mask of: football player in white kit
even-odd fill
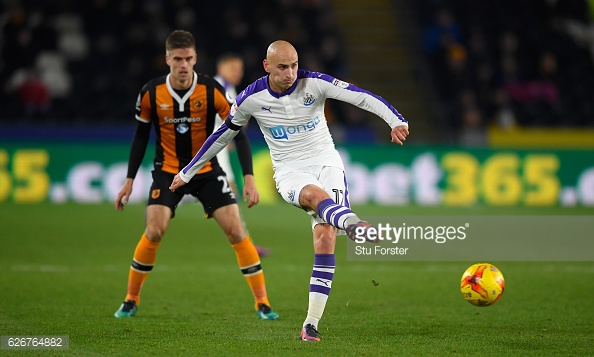
[[[211,158],[226,146],[251,117],[255,117],[270,150],[277,189],[285,201],[303,209],[312,215],[314,255],[314,261],[310,284],[308,312],[299,337],[304,341],[319,341],[318,324],[322,316],[331,288],[335,267],[334,251],[337,234],[346,232],[348,238],[365,237],[371,240],[368,232],[376,229],[362,220],[350,209],[347,184],[342,161],[329,131],[324,113],[324,102],[328,98],[344,101],[375,114],[387,122],[391,129],[391,141],[402,145],[409,133],[408,123],[396,109],[379,96],[326,74],[298,69],[298,53],[289,42],[278,40],[269,45],[263,65],[267,75],[255,81],[238,95],[224,124],[208,138],[193,160],[176,175],[170,187],[172,191],[185,184]]]
[[[243,61],[239,56],[231,54],[227,54],[220,57],[217,61],[217,73],[214,77],[215,80],[222,85],[226,92],[227,100],[232,104],[237,96],[236,86],[240,84],[244,73],[243,65]],[[229,148],[225,147],[216,155],[220,166],[227,173],[227,181],[235,183],[235,179],[229,156]],[[219,128],[223,121],[217,114],[215,127]]]
[[[213,78],[225,89],[227,100],[232,104],[237,96],[237,92],[236,87],[240,84],[244,74],[244,65],[243,60],[238,54],[230,53],[226,53],[219,57],[216,64],[217,72]],[[239,193],[231,163],[229,146],[225,146],[216,156],[219,164],[226,174],[228,182],[235,194],[239,196]],[[270,255],[270,249],[256,244],[254,245],[260,257],[265,257]],[[217,128],[224,123],[222,118],[217,114],[215,118],[215,127]],[[244,140],[248,140],[246,135]],[[244,226],[246,225],[242,218]]]

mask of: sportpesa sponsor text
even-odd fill
[[[195,118],[189,117],[174,118],[164,117],[164,122],[166,123],[170,123],[174,124],[188,122],[200,122],[201,120],[200,116]]]

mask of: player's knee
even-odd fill
[[[319,224],[315,226],[314,232],[314,236],[316,240],[321,241],[326,241],[330,242],[335,240],[337,231],[337,229],[333,226],[329,224],[323,223],[325,224]]]
[[[227,237],[230,242],[230,243],[235,244],[239,243],[244,240],[247,236],[247,234],[242,230],[234,230],[227,233]]]
[[[316,254],[333,254],[334,252],[336,240],[336,228],[327,224],[318,224],[314,229],[314,250]]]
[[[302,207],[308,207],[313,209],[324,199],[328,197],[327,193],[320,188],[314,185],[306,185],[301,191],[299,196],[299,200]]]
[[[247,234],[244,229],[243,226],[240,221],[239,222],[235,224],[225,225],[222,227],[224,232],[228,239],[231,244],[235,244],[240,242],[244,240],[247,236]]]
[[[167,230],[161,227],[147,227],[146,231],[145,232],[145,236],[152,242],[160,242],[166,231]]]

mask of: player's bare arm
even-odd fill
[[[244,177],[243,198],[244,202],[247,202],[249,208],[259,203],[259,193],[255,184],[255,179],[253,175],[245,175]]]
[[[123,186],[119,192],[116,198],[115,206],[116,210],[121,211],[125,210],[124,209],[124,205],[128,203],[129,199],[130,196],[132,192],[133,184],[134,179],[130,178],[127,178]]]
[[[402,125],[396,127],[392,129],[391,134],[391,142],[396,143],[403,145],[403,143],[406,139],[406,138],[409,134],[408,126],[404,125]]]

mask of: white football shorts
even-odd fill
[[[345,173],[341,168],[329,166],[316,165],[295,169],[283,170],[274,173],[274,178],[277,190],[285,201],[297,207],[302,208],[299,203],[299,196],[302,189],[306,186],[311,184],[319,187],[326,191],[335,202],[346,207],[350,207],[348,196],[348,188]],[[311,210],[306,212],[312,216],[312,230],[317,224],[326,223],[323,219],[318,216],[316,212]],[[344,235],[345,231],[338,229],[338,235]]]

